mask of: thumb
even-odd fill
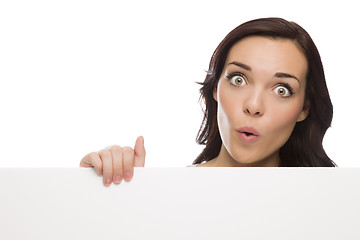
[[[144,140],[143,136],[139,136],[136,141],[134,149],[135,154],[134,155],[134,167],[144,167],[145,163],[145,157],[146,153],[144,145]]]

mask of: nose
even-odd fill
[[[264,114],[264,110],[263,97],[261,92],[260,91],[258,92],[253,91],[247,96],[244,102],[243,109],[244,113],[247,115],[255,117],[259,117],[263,115]]]

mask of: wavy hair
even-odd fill
[[[200,98],[205,103],[204,116],[201,126],[196,138],[197,143],[206,146],[198,157],[194,160],[193,164],[210,161],[219,155],[222,144],[222,141],[218,127],[217,116],[217,103],[213,97],[213,92],[218,82],[224,66],[229,50],[235,43],[244,38],[250,36],[262,36],[274,39],[289,39],[296,43],[307,59],[308,66],[308,70],[306,78],[305,103],[309,104],[309,113],[306,119],[301,122],[297,122],[289,139],[280,149],[280,167],[335,167],[337,166],[327,155],[323,147],[322,142],[326,131],[330,127],[333,115],[333,108],[327,87],[322,63],[319,53],[313,41],[310,36],[302,27],[295,23],[287,21],[281,18],[261,18],[243,23],[231,31],[222,41],[215,50],[211,59],[205,80],[201,83]]]

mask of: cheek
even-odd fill
[[[298,117],[302,110],[303,106],[300,101],[293,101],[292,103],[291,100],[288,102],[277,103],[273,102],[272,107],[268,110],[268,114],[263,123],[264,134],[265,136],[262,148],[268,150],[263,153],[268,156],[269,154],[279,150],[286,143],[290,137],[296,124]]]
[[[223,79],[221,79],[217,89],[217,93],[218,111],[217,116],[219,132],[223,143],[226,148],[230,151],[231,146],[234,141],[234,137],[235,129],[241,126],[244,115],[243,110],[244,94],[240,94],[238,89],[229,85],[230,83]]]
[[[221,88],[220,88],[218,92],[218,115],[219,123],[225,123],[230,121],[234,111],[231,99],[227,96]]]
[[[230,129],[234,124],[234,120],[238,118],[240,109],[240,104],[235,104],[240,101],[239,96],[238,94],[233,94],[233,92],[229,90],[226,86],[222,86],[222,82],[218,86],[217,98],[218,104],[218,116],[217,114],[219,130],[223,140],[224,141],[229,138]]]
[[[268,129],[272,129],[273,133],[274,132],[280,133],[283,132],[290,136],[299,116],[303,108],[302,101],[294,101],[294,102],[286,104],[287,105],[283,104],[278,105],[274,104],[271,109],[271,114],[269,114],[267,121]]]

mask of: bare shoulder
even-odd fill
[[[207,161],[209,162],[202,163],[197,165],[197,167],[215,167],[212,161]]]

